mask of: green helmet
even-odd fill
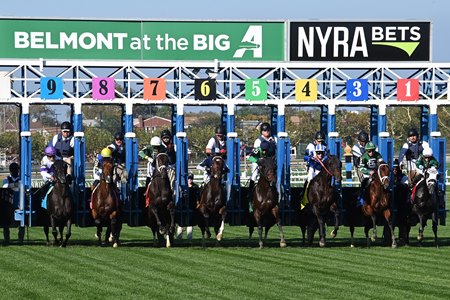
[[[372,142],[368,142],[365,146],[365,150],[374,150],[376,149],[376,145]]]

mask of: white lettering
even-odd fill
[[[30,48],[35,49],[43,49],[44,47],[44,33],[42,32],[31,32],[30,35],[30,42],[31,40]]]
[[[298,31],[298,57],[303,57],[303,49],[305,49],[308,57],[313,57],[314,55],[314,29],[313,27],[309,27],[309,35],[307,35],[304,28],[299,26]]]
[[[198,34],[194,34],[193,37],[193,50],[206,50],[207,48],[207,41],[206,43],[207,37],[204,35]]]
[[[372,27],[372,41],[382,41],[384,39],[383,28],[381,27]]]
[[[355,57],[356,52],[362,52],[363,57],[368,57],[368,53],[366,40],[363,27],[357,27],[356,26],[354,35],[350,52],[350,57]]]
[[[321,46],[321,57],[326,57],[326,45],[330,36],[332,28],[330,27],[328,27],[325,33],[325,37],[322,33],[320,27],[316,27],[317,35],[319,39]]]
[[[421,39],[420,28],[421,27],[415,26],[410,29],[411,38],[410,36],[411,41],[419,41]]]
[[[88,32],[85,32],[80,35],[78,40],[79,40],[80,47],[87,50],[94,48],[96,44],[96,39],[94,35],[92,33]]]
[[[334,30],[334,34],[333,39],[334,37],[333,52],[333,57],[339,57],[339,46],[342,46],[342,56],[344,57],[348,57],[348,52],[349,54],[348,47],[349,33],[347,28],[345,27],[335,27]],[[340,33],[342,33],[342,39],[340,39]]]
[[[248,51],[252,52],[254,58],[262,58],[263,52],[262,26],[258,25],[251,25],[247,30],[244,36],[241,41],[241,45],[237,46],[240,48],[235,51],[233,58],[242,58],[244,54]]]
[[[28,48],[30,44],[29,41],[29,34],[26,32],[14,32],[14,48],[19,49],[24,48]]]
[[[65,32],[61,32],[60,35],[60,47],[61,49],[65,49],[67,44],[67,48],[78,49],[78,46],[77,33],[72,32],[68,37]]]

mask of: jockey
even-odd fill
[[[157,136],[155,136],[151,138],[150,145],[145,146],[142,150],[139,151],[138,155],[143,159],[149,160],[148,161],[147,168],[147,172],[146,187],[149,184],[156,168],[156,160],[155,162],[156,156],[160,153],[162,153],[162,148],[163,150],[161,139]],[[169,159],[170,161],[170,156]]]
[[[393,165],[393,173],[394,185],[403,185],[408,186],[409,182],[408,181],[408,177],[402,173],[398,159],[395,159]]]
[[[96,159],[94,163],[93,174],[94,181],[92,186],[92,190],[96,189],[95,188],[98,184],[100,180],[100,176],[102,172],[103,160],[104,158],[108,158],[111,159],[112,157],[112,152],[109,148],[105,147],[107,148],[102,149],[101,153],[96,155]]]
[[[55,171],[53,167],[53,164],[55,160],[56,150],[55,148],[51,146],[47,146],[44,151],[45,156],[42,158],[41,163],[40,172],[43,179],[46,183],[55,181],[54,174],[55,176]]]
[[[221,156],[226,161],[226,142],[225,138],[226,134],[226,130],[224,126],[221,125],[215,128],[215,136],[210,138],[206,147],[205,152],[207,156],[201,163],[196,166],[198,170],[204,171],[204,183],[209,182],[210,176],[210,169],[212,165],[212,158],[217,155]],[[228,168],[225,162],[223,172],[227,173],[229,169]]]
[[[254,165],[258,166],[257,162],[258,164],[259,159],[266,157],[274,157],[273,147],[269,141],[265,140],[262,140],[258,148],[254,148],[252,152],[247,159],[252,163],[252,167]],[[250,203],[253,196],[253,190],[255,185],[256,175],[254,179],[253,174],[258,174],[256,171],[252,173],[252,179],[250,179],[249,187],[247,197]]]
[[[365,153],[361,157],[360,165],[359,170],[363,176],[363,179],[361,183],[361,187],[359,200],[361,204],[362,203],[365,192],[367,188],[372,180],[372,175],[377,171],[378,165],[383,159],[380,153],[376,151],[376,146],[373,142],[368,142],[365,146]]]
[[[317,131],[314,137],[314,141],[308,144],[305,151],[304,158],[305,163],[306,161],[307,167],[307,172],[309,175],[309,164],[310,160],[312,160],[315,155],[315,149],[317,145],[324,145],[326,150],[326,145],[324,141],[326,135],[319,131]],[[308,176],[304,184],[305,189],[306,188],[309,182],[308,181],[309,176]]]
[[[8,189],[8,196],[1,200],[0,201],[0,216],[3,216],[2,221],[3,232],[4,240],[4,245],[8,245],[10,241],[10,225],[13,219],[13,210],[14,210],[20,207],[20,177],[19,173],[20,169],[19,164],[12,162],[9,167],[10,174],[3,181],[3,188]],[[25,229],[24,227],[19,227],[18,236],[18,243],[22,244],[24,239]]]
[[[436,177],[438,173],[439,163],[433,155],[433,151],[432,148],[428,147],[423,149],[422,153],[416,161],[416,166],[418,171],[418,175],[414,177],[414,178],[411,183],[411,186],[415,186],[421,179],[425,177],[427,173],[431,174],[435,174]],[[437,178],[432,178],[435,179]]]
[[[271,127],[269,123],[265,122],[260,125],[260,131],[261,135],[255,141],[253,147],[254,149],[252,154],[248,158],[252,163],[252,171],[251,178],[249,184],[249,197],[251,197],[251,192],[254,188],[256,180],[259,174],[259,170],[257,162],[258,160],[261,156],[257,157],[258,159],[253,159],[252,156],[254,157],[263,154],[266,156],[267,157],[275,157],[276,153],[276,142],[277,144],[276,138],[271,135]],[[263,150],[267,152],[264,154]],[[267,149],[262,149],[266,147]]]
[[[315,153],[308,162],[308,172],[307,179],[309,183],[323,168],[323,162],[326,162],[328,158],[326,154],[326,146],[325,146],[321,144],[317,144],[315,147],[314,153]]]
[[[419,141],[419,132],[413,128],[408,131],[408,139],[401,149],[399,155],[399,160],[400,164],[403,164],[403,159],[405,156],[407,161],[413,162],[407,165],[411,167],[411,171],[416,169],[416,161],[419,157],[422,152],[425,148],[429,148],[429,144],[426,142]]]
[[[172,136],[170,130],[166,129],[163,129],[161,133],[161,153],[165,153],[168,155],[169,159],[169,166],[174,168],[176,163],[176,158],[175,147],[172,141]]]
[[[48,146],[54,146],[56,153],[56,159],[63,159],[67,164],[68,162],[67,174],[72,175],[71,165],[72,167],[72,161],[74,153],[74,138],[71,133],[72,127],[70,122],[65,121],[61,125],[61,132],[55,135],[50,142]],[[69,178],[69,182],[72,180]]]
[[[114,141],[108,147],[112,152],[112,157],[114,165],[114,174],[117,175],[114,180],[117,184],[120,181],[126,181],[126,174],[125,163],[126,157],[124,140],[124,136],[122,132],[116,132],[114,135]]]
[[[365,146],[368,141],[369,143],[369,136],[367,132],[363,131],[361,131],[358,135],[357,140],[358,140],[356,144],[352,146],[353,164],[356,169],[360,166],[359,165],[361,156],[365,153]]]

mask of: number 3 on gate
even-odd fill
[[[317,80],[315,79],[297,79],[299,80],[295,80],[295,99],[298,101],[316,101],[318,97],[318,87]]]
[[[216,81],[217,80],[208,78],[206,79],[195,79],[195,99],[198,100],[215,100],[216,98]]]
[[[63,83],[62,78],[56,77],[43,77],[40,81],[40,93],[41,99],[62,99],[63,97]]]
[[[349,79],[346,84],[346,88],[347,100],[352,101],[363,101],[368,100],[368,80],[366,79]]]

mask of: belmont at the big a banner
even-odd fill
[[[135,60],[205,60],[256,61],[285,61],[285,22],[261,22],[251,21],[247,22],[223,21],[165,21],[93,20],[31,19],[0,19],[0,58],[86,59]]]
[[[289,22],[289,61],[431,61],[430,50],[431,26],[430,22],[411,21],[403,22],[332,22],[312,21],[308,22]]]

